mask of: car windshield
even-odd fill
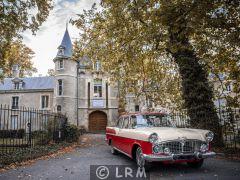
[[[169,116],[162,114],[148,114],[146,115],[137,115],[136,118],[136,126],[135,126],[136,128],[141,127],[173,127],[173,125],[171,121],[170,120]]]

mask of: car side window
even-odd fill
[[[118,128],[122,128],[123,118],[121,116],[118,120],[117,126]]]
[[[134,129],[137,124],[136,116],[134,115],[133,114],[130,118],[129,128],[132,129]]]
[[[124,117],[123,127],[121,128],[127,129],[128,128],[129,118],[127,115],[126,117]]]

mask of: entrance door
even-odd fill
[[[96,111],[92,113],[89,116],[89,132],[95,132],[93,133],[104,132],[106,130],[107,122],[107,116],[104,112],[98,111]]]

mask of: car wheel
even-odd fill
[[[137,165],[139,168],[143,168],[147,171],[149,171],[150,167],[151,169],[151,164],[145,160],[143,155],[141,147],[138,147],[136,151],[136,161]]]
[[[200,161],[190,162],[187,163],[189,167],[194,168],[200,168],[203,164],[204,160],[202,158]]]
[[[111,146],[111,152],[113,155],[117,155],[118,153],[118,152],[113,146],[112,144]]]

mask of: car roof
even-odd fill
[[[121,114],[120,117],[122,117],[134,115],[165,115],[168,113],[158,112],[132,112],[134,113],[129,113]]]

